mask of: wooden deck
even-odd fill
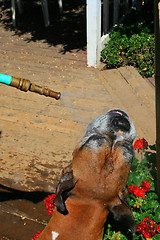
[[[1,24],[0,29],[0,72],[6,74],[31,80],[32,82],[62,93],[62,98],[58,101],[54,99],[29,92],[25,93],[7,85],[0,84],[1,111],[0,118],[1,142],[1,169],[0,180],[2,184],[12,187],[29,191],[34,190],[54,191],[58,179],[62,168],[70,162],[73,149],[84,133],[87,125],[92,119],[112,108],[120,108],[128,112],[136,126],[137,130],[137,137],[146,138],[150,144],[155,143],[155,117],[154,94],[154,88],[149,82],[142,78],[134,68],[130,67],[125,67],[114,70],[106,70],[90,68],[86,67],[86,52],[81,50],[77,52],[75,51],[64,54],[60,53],[61,46],[52,47],[42,41],[34,42],[26,42],[28,35],[21,37],[14,35],[14,32],[5,30]]]
[[[68,164],[72,157],[72,151],[84,133],[88,123],[97,116],[104,113],[112,108],[120,108],[126,111],[132,119],[137,129],[137,137],[146,138],[150,144],[155,144],[155,107],[154,86],[148,81],[142,78],[134,68],[130,67],[125,67],[114,70],[103,70],[103,65],[97,69],[86,67],[86,53],[85,48],[76,46],[72,50],[72,44],[75,40],[69,31],[70,41],[70,48],[63,40],[63,34],[61,34],[62,39],[53,34],[59,40],[50,44],[47,35],[45,40],[37,35],[35,38],[35,31],[31,32],[27,31],[20,34],[16,31],[6,27],[8,23],[0,22],[0,73],[6,74],[27,79],[34,83],[62,93],[62,100],[57,100],[30,92],[23,92],[15,88],[0,83],[0,141],[1,145],[0,156],[0,205],[1,211],[0,218],[1,224],[0,235],[0,239],[17,240],[30,240],[36,232],[44,228],[44,220],[48,221],[49,217],[46,213],[44,205],[42,201],[47,194],[55,191],[55,187],[59,178],[62,168]],[[49,30],[44,30],[44,37],[47,34]],[[57,31],[59,26],[55,26]]]

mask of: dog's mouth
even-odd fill
[[[112,119],[111,123],[113,127],[116,131],[120,131],[119,130],[124,132],[129,131],[130,127],[130,123],[129,122],[126,118],[122,116],[123,117],[116,116],[118,117],[116,117],[113,119]]]
[[[115,110],[117,109],[110,111],[111,115],[111,121],[110,121],[112,129],[118,133],[119,134],[124,134],[122,133],[127,132],[129,131],[131,126],[130,127],[130,123],[128,119],[126,118],[128,118],[127,114],[120,110]]]

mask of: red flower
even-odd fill
[[[150,186],[151,184],[150,183],[146,181],[142,181],[141,188],[143,188],[144,191],[149,191],[150,190]]]
[[[36,240],[41,233],[43,231],[38,231],[32,239],[32,240]]]
[[[148,147],[148,143],[144,138],[140,139],[139,137],[139,139],[135,141],[134,146],[135,151],[136,149],[141,150],[147,149]]]
[[[54,194],[50,194],[52,195],[48,195],[44,200],[45,206],[46,204],[46,209],[48,210],[48,214],[51,215],[54,213],[53,210],[54,204],[53,203],[56,195]],[[32,239],[32,240],[36,240],[41,233],[43,231],[38,231]]]
[[[140,187],[134,185],[128,186],[130,194],[131,193],[132,193],[137,197],[142,197],[144,200],[145,196],[145,192],[149,191],[150,189],[150,183],[146,181],[142,181],[142,185],[141,183]]]
[[[46,206],[47,211],[48,209],[48,214],[51,215],[54,213],[53,210],[54,205],[53,202],[55,198],[56,195],[54,194],[50,195],[49,195],[45,198],[44,202]]]
[[[156,235],[156,230],[158,233],[159,226],[160,226],[159,224],[157,228],[157,225],[155,221],[148,218],[144,218],[143,221],[136,226],[136,231],[140,233],[142,233],[143,236],[147,239],[152,238],[152,236]]]
[[[133,185],[132,185],[127,188],[129,188],[129,192],[132,193],[137,197],[142,197],[144,200],[145,196],[143,189],[140,189],[140,188]]]
[[[151,223],[156,224],[156,221],[152,220],[147,217],[148,218],[144,218],[143,221],[144,222],[153,222]]]
[[[143,236],[147,239],[151,238],[152,237],[151,233],[150,233],[146,231],[142,231]]]
[[[160,234],[160,223],[157,227],[156,231],[157,229],[157,233],[158,231]]]

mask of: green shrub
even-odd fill
[[[128,19],[122,24],[116,27],[112,35],[110,36],[110,40],[106,43],[104,48],[101,53],[101,60],[105,63],[107,68],[116,68],[127,65],[130,65],[135,67],[143,77],[150,77],[154,75],[154,54],[155,50],[154,43],[153,22],[151,13],[146,16],[144,12],[140,18],[140,13],[136,12],[131,15],[129,19]],[[147,10],[146,13],[147,15]],[[147,20],[142,20],[145,19]]]

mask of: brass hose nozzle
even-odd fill
[[[56,99],[56,100],[60,99],[61,95],[61,93],[60,92],[56,92],[47,88],[31,83],[30,80],[22,79],[23,78],[12,77],[12,79],[10,85],[19,89],[23,91],[28,91],[28,90],[32,92],[38,93],[42,95],[48,96]]]

